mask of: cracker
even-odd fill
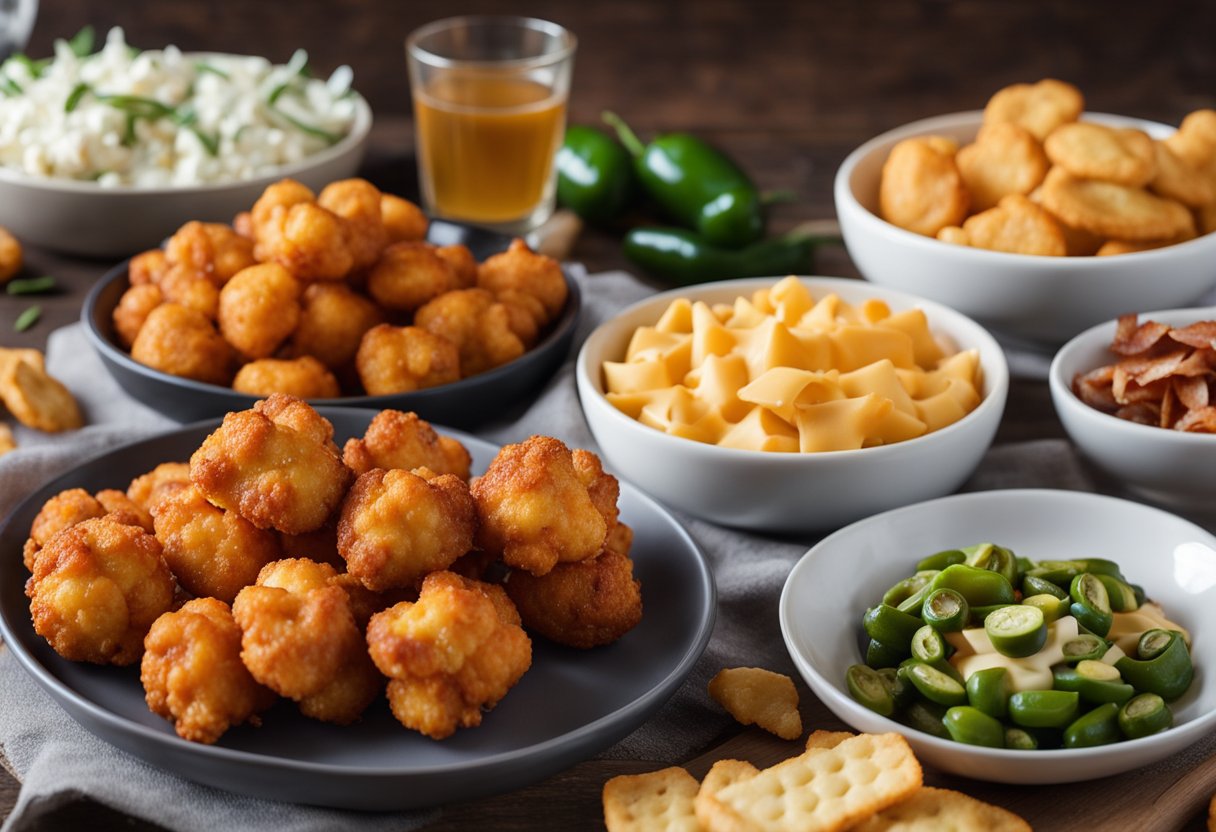
[[[941,832],[945,830],[983,830],[987,832],[1030,832],[1031,827],[1024,819],[1002,808],[983,802],[957,791],[930,787],[923,787],[909,798],[885,809],[853,828],[850,832]]]
[[[791,678],[762,668],[724,668],[708,683],[709,694],[743,725],[754,724],[784,739],[791,740],[801,735],[802,727],[798,706],[798,693]]]
[[[1062,256],[1068,253],[1064,233],[1051,215],[1023,195],[1011,194],[1002,199],[998,205],[964,220],[963,228],[969,246],[996,251],[1031,255]]]
[[[1153,146],[1156,164],[1156,172],[1149,184],[1150,190],[1163,197],[1175,200],[1191,208],[1199,208],[1216,200],[1216,188],[1212,180],[1202,175],[1200,170],[1179,156],[1164,141],[1154,141]]]
[[[1128,128],[1118,128],[1090,122],[1078,122],[1061,126],[1047,137],[1043,148],[1051,162],[1063,168],[1076,177],[1117,183],[1131,187],[1147,185],[1156,173],[1156,159],[1152,140],[1144,131]]]
[[[1176,132],[1164,139],[1168,147],[1179,157],[1193,167],[1203,169],[1216,158],[1216,110],[1205,109],[1192,112],[1184,118]]]
[[[881,216],[888,222],[915,233],[933,236],[943,227],[960,224],[970,206],[970,198],[951,153],[942,152],[948,145],[939,137],[917,137],[901,141],[894,146],[883,166],[879,194]]]
[[[8,424],[0,423],[0,456],[10,452],[16,449],[17,445],[11,429]]]
[[[715,762],[702,781],[694,802],[694,810],[699,823],[704,827],[708,827],[711,817],[717,812],[722,811],[716,805],[716,796],[719,791],[727,786],[756,776],[760,770],[747,761],[724,759]]]
[[[954,159],[971,198],[971,211],[982,211],[995,206],[1001,198],[1009,194],[1028,194],[1043,181],[1049,167],[1048,159],[1039,142],[1029,131],[1013,123],[996,123],[982,126],[977,134],[975,142],[960,149]]]
[[[47,432],[57,432],[79,428],[83,423],[81,412],[71,392],[61,383],[36,366],[22,359],[9,364],[6,372],[0,378],[0,397],[16,419],[28,427]]]
[[[656,771],[635,775],[623,775],[611,778],[604,785],[602,797],[605,824],[609,832],[653,832],[658,829],[673,832],[697,832],[700,828],[694,810],[694,803],[699,787],[697,780],[683,768],[674,766]]]
[[[827,749],[834,748],[842,742],[854,736],[853,732],[843,731],[827,731],[819,729],[814,731],[808,735],[805,746],[808,751],[815,748],[820,749]]]
[[[922,785],[922,770],[906,741],[899,733],[864,734],[846,739],[834,748],[807,752],[719,790],[707,826],[710,832],[762,829],[778,832],[826,832],[843,829],[912,795]]]
[[[983,114],[983,123],[1014,123],[1026,129],[1041,141],[1061,125],[1076,121],[1084,108],[1084,98],[1079,89],[1071,84],[1054,79],[1044,79],[1034,84],[1018,83],[998,90],[988,101]]]
[[[1194,232],[1195,225],[1191,213],[1180,203],[1155,196],[1145,190],[1112,183],[1076,178],[1058,166],[1051,169],[1042,187],[1042,204],[1049,211],[1068,224],[1108,238],[1135,241],[1167,239]]]
[[[45,360],[42,352],[32,348],[0,348],[0,378],[5,377],[15,364],[20,361],[28,362],[37,369],[45,371]]]

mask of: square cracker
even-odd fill
[[[983,802],[957,791],[923,786],[909,798],[885,809],[855,827],[849,832],[940,832],[978,830],[989,832],[1031,832],[1031,826],[1020,817],[1002,808]]]
[[[636,775],[622,775],[611,778],[604,785],[602,796],[605,824],[609,832],[698,832],[700,827],[694,812],[694,802],[699,786],[697,780],[683,768],[677,766]]]
[[[864,734],[846,739],[834,748],[811,750],[718,791],[708,825],[709,832],[838,832],[914,794],[922,784],[922,770],[911,749],[901,734]]]
[[[703,828],[709,828],[710,818],[715,812],[720,811],[716,807],[716,795],[722,788],[755,776],[761,771],[749,762],[731,759],[723,759],[715,762],[702,781],[694,803],[696,816]]]
[[[842,742],[856,735],[847,731],[829,731],[818,729],[808,735],[805,745],[806,750],[834,748]]]

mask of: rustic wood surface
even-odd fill
[[[989,94],[1004,84],[1053,76],[1073,81],[1086,93],[1090,108],[1176,123],[1187,111],[1216,104],[1215,4],[1195,0],[1157,3],[964,0],[790,2],[718,0],[510,3],[475,0],[461,5],[461,12],[522,13],[558,20],[580,36],[570,119],[593,124],[605,108],[620,112],[643,134],[676,129],[697,132],[737,158],[763,188],[792,190],[796,198],[773,209],[772,228],[778,232],[806,220],[834,216],[830,182],[848,150],[878,132],[918,118],[981,107]],[[156,0],[43,0],[30,54],[47,54],[53,38],[72,34],[84,24],[125,26],[130,43],[150,48],[172,42],[185,49],[256,53],[281,61],[303,46],[322,73],[347,62],[378,117],[364,173],[381,187],[409,195],[416,193],[402,40],[417,24],[452,13],[452,5],[436,0],[283,0]],[[1210,741],[1172,764],[1091,783],[1057,787],[1007,787],[928,774],[929,778],[1019,811],[1039,829],[1202,829],[1208,799],[1216,788],[1216,760]],[[750,728],[722,738],[693,761],[587,762],[521,791],[447,808],[435,829],[602,829],[599,790],[609,776],[684,762],[698,776],[719,756],[736,756],[766,765],[789,755],[795,747]],[[0,296],[0,344],[41,346],[52,329],[77,318],[84,293],[113,262],[72,260],[46,251],[30,251],[26,273],[56,275],[62,293],[41,299],[43,321],[23,335],[11,332],[11,321],[31,301]],[[1063,436],[1044,382],[1015,381],[997,442]],[[45,829],[157,829],[92,803],[75,803],[44,818]],[[585,229],[569,255],[594,271],[629,267],[619,249],[620,229]],[[820,274],[857,276],[845,251],[821,249],[816,269]],[[838,725],[826,709],[804,690],[804,721],[813,727]],[[0,768],[0,818],[11,812],[20,784]]]

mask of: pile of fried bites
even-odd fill
[[[306,717],[342,724],[354,722],[385,690],[394,716],[405,726],[437,740],[478,724],[532,665],[530,632],[572,647],[591,648],[615,641],[639,622],[643,608],[629,553],[633,532],[618,520],[619,485],[594,454],[541,435],[502,448],[483,475],[470,479],[471,455],[459,441],[439,434],[413,412],[379,411],[363,435],[336,446],[333,425],[304,400],[276,393],[244,411],[229,413],[186,462],[166,461],[119,490],[66,490],[47,500],[32,525],[23,558],[32,575],[26,585],[34,628],[60,656],[74,661],[139,666],[148,705],[188,740],[212,744],[230,727],[253,722],[279,697],[293,699]]]

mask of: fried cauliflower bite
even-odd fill
[[[244,365],[236,374],[232,386],[234,390],[259,396],[267,396],[277,392],[307,399],[319,399],[338,398],[341,394],[338,381],[328,368],[314,357],[305,355],[295,359],[276,359],[268,358],[256,360]]]
[[[382,193],[380,205],[381,217],[389,242],[418,241],[425,239],[430,222],[419,206],[412,202],[398,196]]]
[[[204,314],[176,303],[163,303],[149,313],[131,347],[131,356],[135,361],[166,373],[203,382],[226,386],[232,380],[235,360],[232,348]]]
[[[445,569],[472,548],[476,522],[474,506],[466,482],[451,474],[424,476],[400,469],[373,469],[358,477],[345,499],[338,525],[338,550],[345,561],[347,570],[371,590],[415,587],[429,573]]]
[[[332,518],[320,528],[314,531],[294,535],[279,533],[280,544],[285,559],[302,558],[344,569],[345,564],[337,550],[337,541],[336,518]]]
[[[471,288],[476,286],[477,280],[478,264],[470,249],[462,243],[436,247],[435,253],[447,262],[452,268],[456,283],[456,288]]]
[[[151,514],[158,502],[179,488],[190,485],[189,464],[185,462],[168,462],[159,464],[152,470],[133,479],[127,488],[126,495],[137,505]]]
[[[255,242],[254,255],[257,262],[264,262],[272,259],[272,247],[276,244],[281,231],[283,215],[294,205],[315,202],[316,196],[312,190],[298,181],[285,178],[267,187],[262,193],[251,208],[248,219],[248,232]]]
[[[134,286],[158,283],[161,277],[169,267],[167,256],[162,249],[156,248],[139,253],[131,258],[128,265],[128,279],[130,284]]]
[[[486,290],[474,288],[447,292],[428,302],[415,313],[414,324],[455,343],[459,349],[461,377],[466,377],[480,373],[511,361],[524,353],[525,345],[512,329],[509,311]]]
[[[610,537],[619,517],[618,501],[620,489],[618,479],[604,471],[599,457],[592,452],[582,449],[574,449],[571,454],[573,466],[580,482],[586,487],[592,503],[604,518],[608,528],[608,536]]]
[[[534,576],[525,571],[513,571],[506,583],[507,593],[516,606],[526,629],[560,644],[585,649],[612,643],[636,626],[642,616],[641,584],[633,577],[633,565],[629,557],[606,549],[596,557],[575,563],[561,563],[544,576]]]
[[[412,311],[434,298],[457,287],[456,277],[451,264],[437,253],[434,246],[425,242],[399,242],[386,247],[368,274],[367,292],[382,306],[394,310]]]
[[[143,651],[143,639],[154,621],[173,606],[176,585],[161,556],[161,546],[154,537],[138,526],[125,524],[109,517],[88,519],[55,535],[38,554],[33,575],[25,586],[35,629],[61,657],[71,660],[102,664],[129,665],[138,661]]]
[[[244,269],[229,280],[219,294],[218,309],[218,322],[220,331],[225,339],[245,356],[252,359],[270,357],[295,329],[300,316],[300,297],[303,287],[288,271],[278,264],[266,263]]]
[[[388,696],[393,715],[406,727],[438,740],[452,735],[458,727],[473,727],[481,724],[483,709],[493,708],[518,681],[531,665],[531,641],[520,626],[519,615],[501,587],[461,577],[449,572],[434,572],[424,580],[418,602],[403,602],[373,616],[367,629],[367,641],[373,661],[389,679]]]
[[[290,343],[291,353],[296,356],[311,355],[334,371],[344,370],[352,365],[363,335],[371,328],[384,322],[384,314],[373,302],[342,283],[315,283],[308,286],[302,295],[299,322],[291,337]]]
[[[283,394],[274,394],[250,410],[228,413],[220,427],[211,433],[190,458],[190,479],[213,505],[235,511],[258,528],[273,528],[288,534],[299,534],[320,529],[340,503],[352,478],[333,442],[333,426],[303,401]]]
[[[153,532],[153,522],[150,512],[134,501],[125,492],[115,489],[105,489],[96,493],[95,498],[102,506],[107,514],[120,522],[138,526],[149,532]]]
[[[191,221],[182,226],[165,244],[166,259],[171,264],[184,265],[204,275],[217,286],[222,286],[238,272],[256,263],[253,252],[253,242],[225,224]]]
[[[591,481],[584,463],[577,467],[572,453],[564,443],[552,437],[534,436],[522,443],[503,446],[484,475],[474,480],[470,488],[481,521],[476,541],[480,548],[499,555],[508,566],[543,576],[558,563],[581,561],[599,554],[607,538],[609,525],[597,502],[603,503],[602,495],[594,499],[585,481]]]
[[[312,718],[340,724],[353,723],[379,694],[385,682],[370,660],[361,630],[352,612],[345,588],[330,581],[337,575],[332,567],[305,560],[286,560],[268,564],[259,575],[257,584],[242,589],[232,606],[234,617],[242,632],[241,659],[255,679],[273,690],[296,701],[302,713]]]
[[[266,226],[267,234],[259,233],[258,244],[268,260],[273,260],[288,270],[300,281],[329,280],[341,280],[352,270],[355,260],[348,241],[346,222],[330,211],[312,202],[302,202],[274,213]]]
[[[177,611],[164,613],[154,622],[145,639],[140,674],[147,704],[151,711],[173,723],[177,734],[186,740],[209,744],[216,742],[228,729],[246,723],[260,725],[259,713],[272,705],[276,697],[274,692],[257,683],[240,659],[241,631],[235,622],[228,604],[214,598],[197,598],[187,602]]]
[[[112,314],[112,318],[116,335],[124,348],[130,350],[149,314],[165,300],[159,286],[149,283],[130,286],[121,297]]]
[[[171,264],[156,285],[161,291],[163,301],[176,303],[198,311],[212,321],[217,318],[220,289],[202,274],[187,266]]]
[[[446,339],[415,326],[395,327],[385,323],[366,331],[356,354],[356,367],[361,384],[369,395],[384,395],[418,390],[459,380],[459,351],[456,345]]]
[[[6,229],[0,226],[0,284],[6,283],[18,274],[22,267],[24,258],[22,246],[15,236]]]
[[[559,263],[552,258],[533,252],[523,239],[515,238],[506,251],[489,257],[479,266],[477,285],[497,295],[506,292],[518,292],[532,297],[539,301],[544,310],[545,318],[537,323],[542,326],[560,313],[567,299],[568,288]]]
[[[351,178],[330,183],[318,195],[317,204],[345,221],[346,239],[352,258],[352,269],[363,269],[375,263],[388,242],[388,235],[383,222],[381,210],[381,191],[365,179]]]
[[[104,516],[107,512],[100,502],[83,489],[75,488],[62,491],[46,501],[33,520],[28,537],[23,548],[23,561],[27,570],[33,572],[36,555],[55,535],[64,530],[87,520]]]
[[[181,586],[194,596],[216,598],[230,604],[241,589],[255,582],[262,567],[283,557],[278,537],[274,532],[258,528],[235,512],[213,506],[195,486],[189,486],[178,490],[160,502],[154,513],[154,532],[162,547],[164,560]]]
[[[456,439],[438,434],[430,424],[415,413],[388,409],[380,411],[371,421],[363,437],[348,439],[343,448],[343,462],[358,476],[374,468],[411,470],[421,467],[425,467],[439,474],[453,474],[465,481],[469,479],[471,456],[465,447]]]

